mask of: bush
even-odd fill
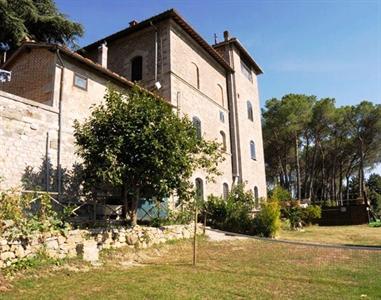
[[[286,203],[288,204],[282,207],[281,212],[281,217],[288,220],[290,224],[290,228],[293,230],[299,227],[311,225],[321,218],[321,207],[317,205],[310,205],[306,207],[302,207],[297,201],[290,201]]]
[[[321,207],[317,205],[310,205],[305,208],[302,209],[302,220],[305,226],[306,225],[310,225],[314,223],[319,219],[321,218]]]
[[[159,227],[169,225],[190,224],[193,220],[194,214],[192,210],[182,209],[179,210],[171,211],[170,210],[167,217],[163,218],[152,218],[150,222],[149,221],[150,226],[157,227]]]
[[[256,234],[261,236],[274,238],[279,231],[281,226],[280,215],[280,206],[278,202],[273,200],[268,202],[261,205],[261,209],[254,219],[255,229]]]
[[[14,236],[23,235],[27,235],[35,231],[44,232],[55,230],[65,230],[69,225],[63,220],[64,214],[59,214],[52,208],[50,196],[47,193],[38,195],[29,194],[23,195],[13,189],[12,191],[0,193],[0,227],[3,221],[10,220],[15,224],[10,228],[6,229]],[[34,198],[39,198],[32,203],[31,200]],[[1,233],[2,228],[0,228]]]
[[[13,220],[16,224],[20,222],[25,216],[25,211],[28,207],[28,200],[29,200],[26,196],[20,195],[16,190],[12,190],[8,192],[0,192],[0,221],[5,220]]]
[[[303,209],[296,202],[292,201],[289,206],[285,206],[281,211],[282,213],[282,217],[288,220],[289,220],[291,229],[295,229],[299,227],[301,227],[302,223]]]
[[[369,223],[369,227],[375,227],[373,228],[380,227],[381,227],[381,220],[377,220],[377,221]]]
[[[372,190],[369,193],[369,199],[371,203],[372,207],[376,214],[381,215],[381,194],[378,193]]]
[[[207,214],[207,222],[212,226],[224,230],[241,233],[248,233],[252,232],[252,222],[251,213],[255,204],[253,194],[244,190],[244,185],[236,185],[230,192],[226,200],[212,195],[208,197],[208,201],[205,204],[205,210]]]
[[[285,189],[280,186],[277,186],[270,191],[269,192],[269,198],[275,201],[281,201],[279,202],[287,201],[291,200],[291,195],[289,191]]]

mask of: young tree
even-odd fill
[[[41,42],[47,42],[73,45],[77,36],[82,36],[83,30],[81,24],[68,20],[66,16],[58,11],[53,0],[0,0],[0,43],[8,46],[11,50],[20,45],[21,41],[26,38],[32,39]]]
[[[203,169],[208,175],[207,179],[212,180],[214,175],[219,175],[217,164],[223,160],[222,153],[219,149],[220,145],[214,141],[206,141],[199,138],[189,118],[179,118],[172,110],[170,104],[147,93],[136,87],[128,95],[124,95],[114,90],[109,90],[105,96],[105,103],[93,108],[91,116],[81,124],[76,121],[74,134],[78,148],[78,154],[82,158],[87,180],[85,187],[89,190],[105,183],[121,190],[124,203],[132,224],[135,225],[137,221],[137,206],[140,198],[153,196],[164,197],[175,193],[180,199],[189,199],[192,194],[192,185],[189,180],[195,169]]]

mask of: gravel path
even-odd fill
[[[220,231],[222,230],[212,229],[207,227],[205,233],[207,234],[206,235],[210,241],[218,241],[237,240],[241,240],[248,239],[249,237],[242,235],[228,232]]]

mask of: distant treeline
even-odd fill
[[[364,171],[373,167],[381,161],[381,105],[366,101],[354,106],[336,107],[334,99],[328,98],[318,100],[315,96],[289,94],[279,99],[271,99],[267,101],[262,113],[263,119],[263,134],[267,179],[269,184],[278,184],[292,192],[297,199],[309,199],[313,201],[340,200],[365,196]],[[357,195],[350,195],[349,183],[354,176],[359,180]]]

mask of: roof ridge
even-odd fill
[[[226,61],[209,43],[205,41],[203,37],[187,22],[185,20],[174,8],[172,8],[161,13],[144,20],[131,27],[127,27],[117,32],[96,41],[84,47],[77,51],[84,53],[89,49],[90,49],[105,41],[110,41],[124,35],[129,34],[142,29],[149,25],[154,21],[159,21],[163,20],[167,18],[171,18],[185,31],[213,58],[228,71],[234,72],[231,66]]]

